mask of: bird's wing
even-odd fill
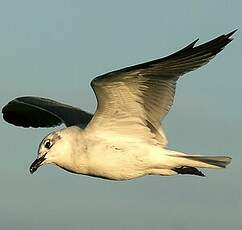
[[[91,83],[91,85],[96,95],[98,104],[96,112],[93,118],[87,127],[87,131],[91,129],[97,133],[107,133],[111,134],[113,138],[124,135],[145,140],[154,141],[164,146],[167,141],[159,123],[166,115],[172,106],[175,93],[176,83],[180,76],[188,72],[196,69],[206,64],[232,40],[230,37],[235,31],[228,34],[220,36],[213,40],[198,46],[194,46],[197,40],[187,46],[179,51],[167,57],[115,71],[106,74],[95,78]]]
[[[61,103],[49,99],[37,97],[27,96],[29,97],[20,97],[13,100],[3,107],[2,111],[4,120],[8,122],[15,125],[25,127],[35,127],[33,128],[42,127],[52,127],[57,126],[63,123],[67,126],[77,125],[83,128],[87,126],[93,115],[77,108]]]

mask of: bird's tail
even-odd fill
[[[231,158],[226,156],[206,156],[198,155],[178,154],[170,155],[172,157],[172,161],[174,162],[176,166],[173,170],[179,174],[191,174],[195,175],[204,176],[204,174],[196,168],[215,168],[213,169],[220,168],[224,168],[231,162]]]

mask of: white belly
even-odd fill
[[[119,147],[112,145],[101,145],[92,147],[88,153],[88,175],[106,178],[106,179],[119,180],[126,180],[135,178],[143,176],[151,173],[151,169],[153,169],[156,165],[160,165],[160,161],[163,154],[161,153],[162,149],[161,147],[152,146],[141,143],[136,144],[123,146],[119,144]]]
[[[127,152],[122,152],[117,151],[113,152],[99,153],[98,157],[93,154],[92,155],[89,160],[88,174],[90,175],[97,176],[109,179],[116,180],[126,180],[139,177],[145,175],[145,168],[143,162],[137,157]]]

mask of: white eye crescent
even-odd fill
[[[52,141],[48,140],[47,139],[44,145],[44,146],[46,149],[50,149],[51,148],[53,144]]]

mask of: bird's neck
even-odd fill
[[[74,173],[83,174],[87,174],[88,172],[88,156],[87,154],[85,141],[82,137],[82,135],[75,135],[77,136],[73,136],[72,140],[70,140],[69,144],[68,151],[66,151],[58,161],[57,164],[58,166],[67,171]]]

